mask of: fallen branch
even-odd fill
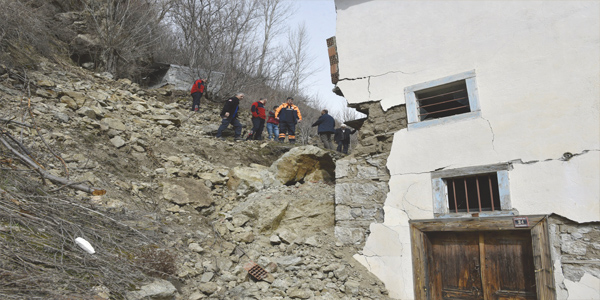
[[[32,128],[32,125],[31,125],[24,123],[16,121],[15,121],[12,119],[8,119],[0,118],[0,122],[2,122],[6,124],[11,123],[13,123],[17,125],[29,128]]]
[[[94,195],[103,195],[107,192],[105,190],[92,187],[82,184],[78,184],[77,182],[73,182],[65,178],[54,175],[43,169],[28,157],[16,150],[0,135],[0,142],[9,150],[15,155],[26,165],[37,172],[42,178],[50,181],[55,184],[66,186],[81,191]]]

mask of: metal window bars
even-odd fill
[[[462,81],[436,87],[429,89],[416,92],[419,111],[418,117],[424,119],[444,117],[469,112],[470,108],[469,100],[465,83]]]
[[[450,178],[445,178],[448,189],[448,208],[456,213],[465,211],[468,213],[472,212],[492,211],[501,210],[500,206],[497,173],[489,173],[487,174],[481,174],[470,176]]]

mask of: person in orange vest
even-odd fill
[[[288,97],[285,102],[278,107],[275,112],[275,117],[279,119],[279,141],[283,143],[287,134],[290,143],[295,143],[295,127],[297,123],[302,121],[302,117],[299,108],[293,104],[293,97]]]
[[[191,111],[194,111],[199,112],[199,110],[200,100],[205,89],[205,80],[203,79],[199,79],[197,80],[196,80],[191,89],[192,103],[192,107]]]

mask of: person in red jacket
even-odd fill
[[[192,107],[191,111],[199,111],[200,100],[205,89],[205,80],[203,79],[199,79],[197,80],[196,80],[191,89],[192,103]]]
[[[246,140],[262,140],[262,133],[264,126],[266,117],[265,106],[264,106],[267,101],[267,98],[260,98],[259,101],[253,103],[251,107],[252,118],[252,122],[253,126]]]

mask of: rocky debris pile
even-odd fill
[[[343,245],[334,237],[334,186],[336,154],[313,146],[291,147],[273,142],[254,141],[244,142],[222,141],[213,137],[220,122],[219,108],[203,101],[201,113],[189,112],[189,95],[176,95],[166,87],[156,90],[146,90],[126,79],[114,81],[107,74],[93,74],[79,68],[62,67],[45,62],[27,75],[31,97],[25,95],[26,83],[15,72],[0,67],[0,118],[35,124],[32,128],[22,130],[9,123],[7,129],[18,131],[24,145],[44,161],[49,172],[106,189],[106,196],[94,196],[66,189],[59,190],[81,202],[109,213],[139,211],[143,218],[122,221],[157,241],[163,248],[176,252],[176,271],[170,277],[142,283],[125,296],[130,299],[387,299],[384,286],[351,257],[357,250]],[[257,281],[243,267],[250,262],[258,263],[271,276]],[[102,299],[110,298],[110,291],[104,287],[97,290],[89,291]],[[248,111],[242,111],[240,121],[248,121],[250,117]],[[47,152],[48,147],[59,153],[62,161]],[[93,244],[93,237],[87,239]]]

